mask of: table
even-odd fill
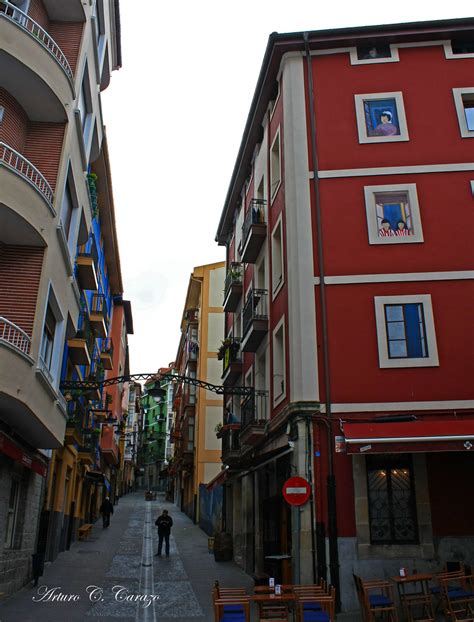
[[[434,622],[434,614],[428,582],[432,579],[432,574],[426,573],[418,573],[403,577],[399,576],[392,577],[391,579],[397,586],[398,595],[406,617],[409,622],[419,621],[428,622]],[[421,611],[421,617],[415,617],[417,610]],[[412,591],[405,590],[407,586],[413,587]],[[420,587],[420,591],[416,591],[418,583]]]
[[[288,615],[288,606],[296,601],[296,597],[294,593],[285,593],[278,595],[273,594],[275,593],[265,594],[260,593],[250,597],[250,599],[258,605],[259,613],[258,621],[265,620],[264,613],[265,609],[271,608],[272,605],[284,606]]]

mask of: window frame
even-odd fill
[[[280,215],[274,228],[271,235],[271,262],[272,266],[271,275],[272,297],[272,302],[276,298],[283,286],[285,281],[285,277],[283,233],[282,215]],[[275,280],[276,278],[275,269],[275,257],[276,253],[275,249],[276,245],[274,241],[278,230],[280,233],[280,248],[279,259],[281,270],[280,278],[276,284]]]
[[[453,52],[452,45],[452,39],[443,43],[444,50],[446,59],[450,60],[470,58],[474,58],[474,52],[470,53],[465,53],[457,54]]]
[[[381,368],[435,367],[439,366],[439,360],[431,296],[430,294],[422,294],[418,295],[380,296],[374,296],[376,328],[378,346],[379,366]],[[422,304],[424,320],[424,328],[426,339],[426,345],[428,353],[428,357],[416,357],[390,358],[388,347],[388,337],[385,310],[385,307],[389,305],[403,305],[405,304]]]
[[[273,406],[274,408],[278,405],[286,398],[287,390],[286,363],[286,339],[285,316],[283,316],[275,327],[272,333],[272,384]],[[281,357],[281,374],[275,374],[275,369],[279,370],[276,364],[278,362],[276,358],[277,351],[276,348],[277,335],[281,332],[281,342],[282,346]],[[275,389],[276,377],[277,375],[282,377],[283,388],[278,395]]]
[[[55,391],[59,381],[61,368],[64,337],[66,323],[58,301],[53,289],[51,282],[48,288],[41,327],[41,338],[38,353],[37,370],[40,374]],[[50,361],[48,364],[43,358],[42,353],[48,307],[49,307],[56,321],[51,353]]]
[[[362,46],[357,46],[350,48],[350,59],[351,65],[362,65],[371,64],[400,62],[398,48],[395,44],[389,44],[391,55],[390,57],[384,57],[364,59],[359,59],[357,53],[357,48]]]
[[[462,138],[474,138],[474,129],[470,130],[468,127],[463,100],[462,96],[466,94],[471,95],[474,103],[474,87],[461,87],[459,88],[452,88],[456,112],[457,114],[459,127]]]
[[[414,183],[396,184],[369,186],[364,186],[364,192],[367,224],[369,245],[381,245],[420,243],[424,242],[420,213],[416,184]],[[380,237],[378,231],[379,231],[376,212],[376,194],[389,193],[401,193],[407,191],[414,233],[409,236],[400,236]]]
[[[19,546],[15,546],[15,539],[18,520],[20,502],[21,484],[21,480],[17,477],[12,477],[8,504],[6,510],[5,533],[4,548],[10,550],[19,548]],[[14,507],[12,511],[10,511],[10,503],[12,492],[12,488],[16,485],[16,489],[14,503]],[[10,523],[10,516],[12,517]]]
[[[281,185],[282,181],[282,160],[281,137],[280,126],[278,126],[272,141],[270,149],[270,195],[270,205],[272,205]],[[275,144],[278,140],[278,179],[275,184],[274,176],[275,172],[274,161],[274,152]]]
[[[354,94],[357,126],[359,143],[363,144],[393,142],[402,142],[409,141],[409,136],[403,98],[403,93],[400,91],[375,93],[358,94]],[[364,108],[364,102],[372,100],[381,100],[384,99],[394,99],[396,104],[400,133],[399,135],[389,136],[368,136]]]
[[[394,545],[400,546],[409,545],[420,544],[416,500],[415,479],[413,463],[410,455],[395,454],[379,455],[374,454],[366,457],[366,472],[369,526],[369,531],[370,543],[375,546]],[[391,492],[392,488],[392,472],[399,470],[403,471],[406,468],[409,472],[409,483],[410,495],[409,506],[411,510],[411,518],[414,524],[415,537],[411,540],[399,540],[393,537],[394,533],[394,522],[396,518],[393,509]],[[389,517],[391,536],[390,540],[376,540],[372,534],[372,514],[371,493],[369,473],[376,470],[383,470],[390,473],[387,480],[388,503],[390,510]]]

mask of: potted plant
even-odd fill
[[[215,427],[214,431],[215,431],[217,438],[220,438],[222,434],[223,425],[222,422],[219,422]]]

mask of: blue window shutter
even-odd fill
[[[416,358],[424,356],[422,349],[419,319],[419,304],[409,304],[404,305],[407,346],[407,354],[409,358]]]

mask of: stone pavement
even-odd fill
[[[100,520],[94,525],[92,535],[88,540],[74,543],[69,551],[63,553],[51,564],[47,565],[37,587],[30,584],[0,604],[0,622],[213,622],[211,591],[216,578],[224,586],[243,586],[250,590],[253,586],[253,580],[233,562],[215,562],[213,555],[208,554],[207,535],[172,504],[159,500],[145,503],[143,491],[121,497],[112,519],[110,528],[103,531]],[[172,532],[170,557],[156,557],[157,545],[157,532],[153,522],[163,509],[168,509],[174,521]],[[361,619],[356,615],[346,614],[338,616],[338,622],[356,622]]]

